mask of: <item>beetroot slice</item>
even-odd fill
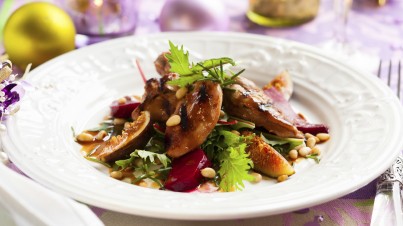
[[[111,105],[111,115],[116,118],[130,118],[133,111],[134,110],[140,105],[140,102],[133,101],[129,101],[123,104],[119,104],[117,101],[113,101]]]
[[[188,191],[195,189],[200,183],[203,178],[201,174],[201,169],[212,166],[210,162],[202,149],[196,149],[180,157],[173,160],[172,164],[172,168],[164,185],[166,189],[179,192]]]
[[[329,133],[329,130],[327,126],[323,124],[313,124],[308,123],[301,125],[296,125],[297,129],[304,133],[309,133],[313,135],[317,135],[319,133]]]
[[[328,127],[326,125],[322,124],[313,124],[306,121],[306,120],[296,113],[294,111],[288,101],[284,98],[283,94],[276,89],[272,87],[268,89],[264,89],[264,91],[265,95],[266,95],[273,100],[273,105],[284,115],[285,119],[297,127],[297,129],[304,133],[310,133],[314,135],[318,134],[319,133],[328,133],[329,131]]]

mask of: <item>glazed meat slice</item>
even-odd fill
[[[222,90],[219,84],[211,81],[200,81],[195,83],[192,91],[186,94],[177,107],[174,114],[179,115],[181,120],[179,124],[174,126],[167,126],[165,134],[166,146],[166,151],[169,156],[174,158],[179,157],[198,147],[203,143],[214,128],[218,121],[222,104],[222,99],[223,97]]]
[[[251,81],[242,77],[238,77],[235,83],[229,86],[224,91],[224,98],[223,105],[226,112],[230,115],[254,122],[259,127],[263,127],[268,131],[282,137],[291,137],[302,138],[303,134],[291,123],[287,121],[279,110],[273,106],[273,101],[258,87]]]
[[[170,52],[164,52],[160,54],[154,62],[155,68],[158,73],[162,76],[163,76],[170,73],[170,64],[168,62],[168,58],[164,55],[166,54],[170,54]]]
[[[132,113],[132,119],[135,120],[139,116],[141,111],[146,111],[150,112],[152,122],[158,121],[161,122],[165,122],[174,111],[176,107],[179,100],[175,97],[176,90],[179,89],[175,86],[171,86],[166,83],[169,81],[175,79],[178,75],[174,73],[171,73],[164,76],[159,79],[154,78],[150,79],[146,82],[145,88],[145,92],[142,98],[142,102]]]

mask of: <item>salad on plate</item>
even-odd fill
[[[98,127],[86,130],[75,136],[76,141],[82,145],[86,158],[104,165],[109,168],[110,177],[140,186],[180,192],[212,192],[219,191],[226,192],[244,189],[244,181],[259,183],[263,178],[273,178],[280,182],[285,181],[295,173],[293,164],[304,159],[311,159],[319,163],[320,159],[320,149],[317,145],[330,139],[329,130],[326,125],[309,123],[302,113],[296,113],[288,101],[292,95],[293,87],[291,78],[287,71],[281,73],[263,87],[259,87],[252,81],[242,76],[245,69],[234,72],[233,68],[236,64],[233,59],[226,57],[210,59],[195,63],[189,61],[189,52],[169,41],[169,51],[158,56],[154,63],[160,77],[146,80],[139,66],[140,73],[146,82],[143,97],[125,96],[111,103],[111,113],[102,121]]]

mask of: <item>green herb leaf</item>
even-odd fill
[[[131,164],[134,162],[135,156],[130,156],[130,158],[129,159],[119,160],[115,161],[115,164],[119,166],[121,169],[125,169],[133,165]]]
[[[110,168],[111,166],[109,164],[98,159],[97,158],[91,157],[86,156],[85,158],[90,161],[98,163],[104,165],[106,167]]]
[[[195,64],[189,62],[189,53],[183,49],[183,46],[179,47],[174,45],[170,40],[169,42],[170,50],[170,54],[165,55],[167,58],[170,65],[170,71],[179,74],[180,78],[173,80],[167,82],[171,85],[176,85],[182,87],[189,85],[201,80],[209,80],[220,83],[223,87],[233,83],[235,78],[245,70],[242,70],[235,74],[229,70],[230,75],[231,76],[227,75],[223,68],[223,65],[228,64],[235,65],[235,62],[231,58],[227,57],[209,59]]]
[[[253,164],[249,156],[245,151],[247,145],[244,142],[237,147],[231,147],[222,153],[220,158],[222,159],[221,166],[218,172],[221,178],[221,183],[220,181],[219,187],[225,191],[230,191],[233,187],[238,190],[242,190],[244,187],[243,179],[244,180],[252,181],[254,178],[248,172]]]
[[[222,57],[220,58],[215,58],[206,60],[198,63],[192,67],[192,71],[195,73],[199,73],[206,69],[209,69],[217,67],[221,65],[230,64],[234,66],[235,64],[234,60],[228,57]]]
[[[315,160],[316,163],[319,163],[320,161],[320,159],[317,154],[312,154],[310,155],[306,155],[306,158],[309,158]]]
[[[170,65],[170,71],[173,72],[177,73],[183,76],[189,75],[193,74],[193,72],[190,68],[189,57],[188,58],[189,53],[183,49],[183,45],[180,49],[179,46],[175,46],[171,41],[169,41],[170,51],[169,49],[170,53],[165,55],[168,59],[168,61]]]
[[[304,139],[292,138],[284,138],[280,137],[270,134],[265,133],[261,133],[261,138],[267,143],[273,147],[277,151],[284,156],[288,154],[289,151],[300,145],[304,144]]]
[[[155,157],[159,159],[159,161],[164,165],[162,166],[167,167],[170,162],[170,160],[165,154],[161,154],[148,151],[142,150],[137,150],[129,155],[132,155],[130,156],[140,157],[144,160],[146,161],[147,159],[148,158],[151,163],[155,163]]]

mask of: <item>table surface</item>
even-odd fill
[[[375,180],[361,189],[336,200],[306,209],[288,213],[260,218],[213,222],[204,222],[165,220],[142,217],[118,213],[97,208],[92,208],[95,212],[106,225],[235,225],[304,225],[308,226],[319,225],[369,225],[370,221],[375,193]],[[349,43],[369,60],[376,62],[380,59],[387,60],[395,60],[402,59],[403,49],[403,18],[400,14],[403,10],[403,1],[389,1],[385,7],[376,7],[372,0],[356,0],[353,5],[347,29],[347,35]],[[320,10],[316,18],[312,21],[300,26],[288,28],[268,28],[259,26],[249,22],[245,16],[245,12],[247,8],[247,1],[222,0],[230,16],[230,24],[229,31],[253,33],[292,40],[316,46],[321,46],[333,37],[333,28],[328,25],[333,23],[334,19],[331,8],[332,0],[322,0]],[[161,0],[146,1],[142,0],[139,9],[139,21],[134,35],[148,34],[160,32],[158,21],[160,11],[165,1]],[[363,68],[375,74],[378,65],[374,63],[372,67]],[[359,67],[364,59],[360,57],[355,61],[349,62]],[[21,4],[32,1],[22,0],[17,0],[14,8]],[[0,44],[0,53],[2,49]]]

